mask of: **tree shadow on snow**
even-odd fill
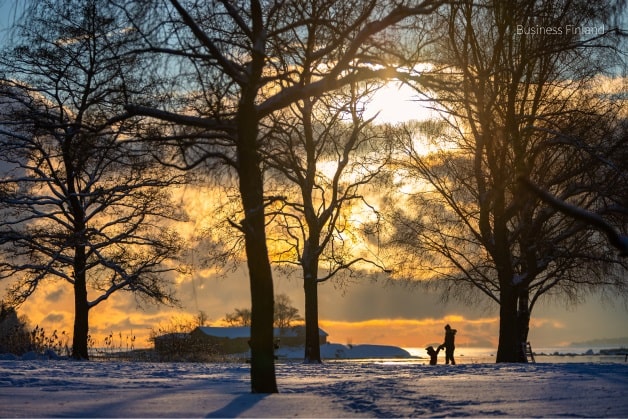
[[[269,395],[267,394],[257,394],[249,393],[247,394],[242,394],[232,399],[228,404],[221,408],[207,414],[206,418],[214,418],[237,417],[239,416],[254,406]]]

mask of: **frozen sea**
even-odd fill
[[[625,363],[627,359],[625,354],[628,354],[628,348],[623,348],[619,350],[620,354],[614,355],[601,355],[600,350],[608,349],[608,346],[562,346],[560,347],[545,347],[533,348],[534,357],[536,362],[549,363]],[[497,352],[496,348],[491,348],[457,347],[455,353],[455,358],[457,363],[494,363]],[[426,357],[426,353],[424,348],[404,348],[412,357],[416,357],[420,359]],[[439,363],[444,362],[444,352],[440,352],[438,357]]]
[[[554,362],[548,357],[537,357],[537,363],[519,364],[498,364],[482,361],[483,353],[465,354],[461,348],[456,366],[439,365],[429,366],[425,358],[390,358],[351,360],[328,360],[319,365],[305,364],[296,360],[280,360],[275,367],[280,394],[250,394],[250,366],[245,363],[169,363],[51,360],[0,360],[0,417],[11,417],[428,417],[441,416],[506,417],[628,417],[628,363],[618,356],[595,361],[581,357],[557,356],[567,362]]]

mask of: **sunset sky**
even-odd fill
[[[442,303],[437,294],[431,294],[420,288],[365,278],[341,286],[331,281],[320,286],[319,301],[320,326],[329,334],[329,341],[339,343],[367,343],[388,344],[406,347],[417,347],[442,342],[444,333],[443,326],[448,323],[458,331],[456,347],[497,347],[499,314],[497,304],[487,300],[478,307],[465,306],[453,301]],[[187,320],[200,311],[207,313],[210,324],[215,324],[229,312],[236,308],[245,308],[251,306],[247,269],[243,267],[235,272],[224,274],[198,272],[177,280],[177,295],[182,304],[181,308],[146,306],[140,307],[132,295],[119,293],[90,312],[90,332],[96,339],[96,346],[101,346],[105,335],[122,333],[123,337],[136,335],[135,347],[145,347],[150,345],[147,339],[151,329],[168,326],[170,322]],[[566,307],[562,302],[543,299],[533,311],[529,339],[535,348],[552,347],[597,339],[628,338],[628,309],[627,302],[602,300],[594,295],[586,302],[574,307]],[[51,332],[55,330],[71,333],[73,317],[73,299],[71,286],[61,281],[43,285],[29,301],[19,308],[18,313],[27,316],[32,326],[39,325]],[[413,105],[410,92],[397,90],[394,86],[381,93],[373,112],[378,112],[382,121],[399,122],[424,111]],[[276,273],[275,278],[275,294],[286,293],[303,316],[304,312],[303,287],[299,272],[289,275]],[[5,27],[14,8],[13,1],[0,0],[0,31]],[[0,284],[0,299],[5,284]]]
[[[419,347],[434,343],[442,343],[444,325],[448,323],[458,330],[457,347],[496,347],[498,334],[498,306],[488,301],[480,307],[469,307],[453,302],[442,304],[437,295],[425,293],[422,289],[367,280],[348,284],[343,288],[335,288],[333,282],[320,285],[320,325],[329,335],[329,341],[339,343],[372,343],[398,345],[404,347]],[[177,291],[183,305],[181,309],[149,306],[139,309],[134,297],[119,293],[90,312],[91,334],[102,344],[102,338],[112,332],[117,336],[121,332],[124,339],[132,334],[136,336],[135,347],[148,346],[147,338],[151,329],[169,325],[172,320],[188,320],[201,309],[206,313],[211,324],[215,324],[229,311],[250,306],[247,272],[243,269],[226,276],[195,277],[179,285]],[[620,301],[612,305],[592,297],[587,303],[568,309],[561,303],[542,302],[532,314],[530,340],[535,347],[551,347],[589,340],[628,337],[628,311]],[[71,333],[73,317],[71,287],[58,281],[56,286],[43,287],[18,312],[28,316],[32,325],[38,324],[51,332],[55,329]],[[302,315],[304,311],[302,282],[297,274],[291,277],[275,275],[275,293],[287,293]]]
[[[404,347],[422,347],[429,344],[442,343],[444,325],[448,323],[458,330],[457,347],[497,347],[498,331],[498,305],[488,300],[475,307],[466,306],[454,301],[442,303],[437,294],[427,293],[423,288],[367,278],[341,285],[331,281],[319,286],[320,325],[329,335],[329,341],[339,343],[371,343],[396,345]],[[132,295],[118,293],[106,302],[93,309],[90,314],[90,331],[98,346],[104,337],[113,332],[118,342],[121,332],[124,347],[127,336],[136,335],[135,347],[149,346],[148,338],[151,329],[168,328],[172,323],[188,321],[199,311],[206,312],[210,324],[219,324],[226,313],[238,308],[251,307],[247,268],[242,266],[238,271],[225,274],[199,269],[191,275],[178,277],[176,288],[182,307],[178,308],[148,306],[139,307]],[[593,295],[585,304],[567,308],[563,302],[544,299],[533,311],[529,339],[536,348],[553,347],[597,339],[628,338],[628,309],[622,301],[607,301]],[[73,301],[70,286],[57,282],[43,287],[20,310],[20,314],[27,315],[32,325],[39,325],[50,331],[55,330],[72,332]],[[403,119],[405,114],[425,112],[412,102],[412,93],[393,86],[376,99],[371,112],[381,111],[380,120]],[[177,200],[187,207],[191,217],[212,217],[211,205],[212,193],[209,188],[204,191],[185,189]],[[300,273],[296,271],[291,275],[275,273],[275,294],[286,293],[304,316],[304,297]],[[190,234],[200,225],[198,220],[179,229],[182,234]]]

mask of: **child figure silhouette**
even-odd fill
[[[432,347],[434,346],[429,346],[425,349],[430,357],[430,365],[436,365],[437,363],[437,356],[441,349],[440,345],[436,350]]]

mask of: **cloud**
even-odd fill
[[[328,332],[330,341],[340,343],[374,343],[395,345],[405,347],[423,347],[428,344],[442,343],[444,335],[443,326],[448,323],[458,330],[457,347],[496,347],[499,333],[498,306],[493,303],[472,307],[461,305],[455,302],[443,303],[437,295],[419,288],[387,284],[383,280],[366,280],[348,283],[341,287],[332,281],[319,285],[319,305],[320,327]],[[148,339],[152,331],[176,321],[189,321],[201,310],[206,313],[211,324],[218,324],[220,319],[236,308],[250,308],[249,280],[245,268],[225,275],[194,276],[177,285],[177,293],[182,303],[182,307],[174,307],[147,305],[140,307],[131,293],[117,293],[90,311],[90,333],[100,344],[110,333],[136,336],[135,347],[145,347],[153,345]],[[613,306],[594,297],[588,302],[569,311],[552,301],[538,303],[532,315],[529,339],[534,348],[552,347],[577,341],[624,336],[627,309],[621,303]],[[44,284],[19,310],[19,314],[28,314],[30,324],[72,333],[73,297],[70,286],[60,282]],[[287,273],[275,273],[275,294],[286,293],[303,316],[304,298],[302,280],[299,272]]]
[[[356,322],[325,320],[321,320],[320,325],[329,335],[329,341],[333,342],[358,344],[363,343],[386,344],[407,347],[423,347],[430,345],[443,343],[444,337],[444,325],[449,324],[458,331],[457,336],[457,346],[476,347],[496,347],[496,333],[499,322],[498,318],[468,319],[458,315],[453,315],[440,318],[404,319],[379,318]]]
[[[51,313],[45,317],[42,322],[45,323],[64,323],[65,321],[66,315],[62,313]]]
[[[47,293],[46,298],[49,302],[54,302],[52,303],[58,302],[62,299],[64,294],[64,288],[60,288],[53,291]]]

